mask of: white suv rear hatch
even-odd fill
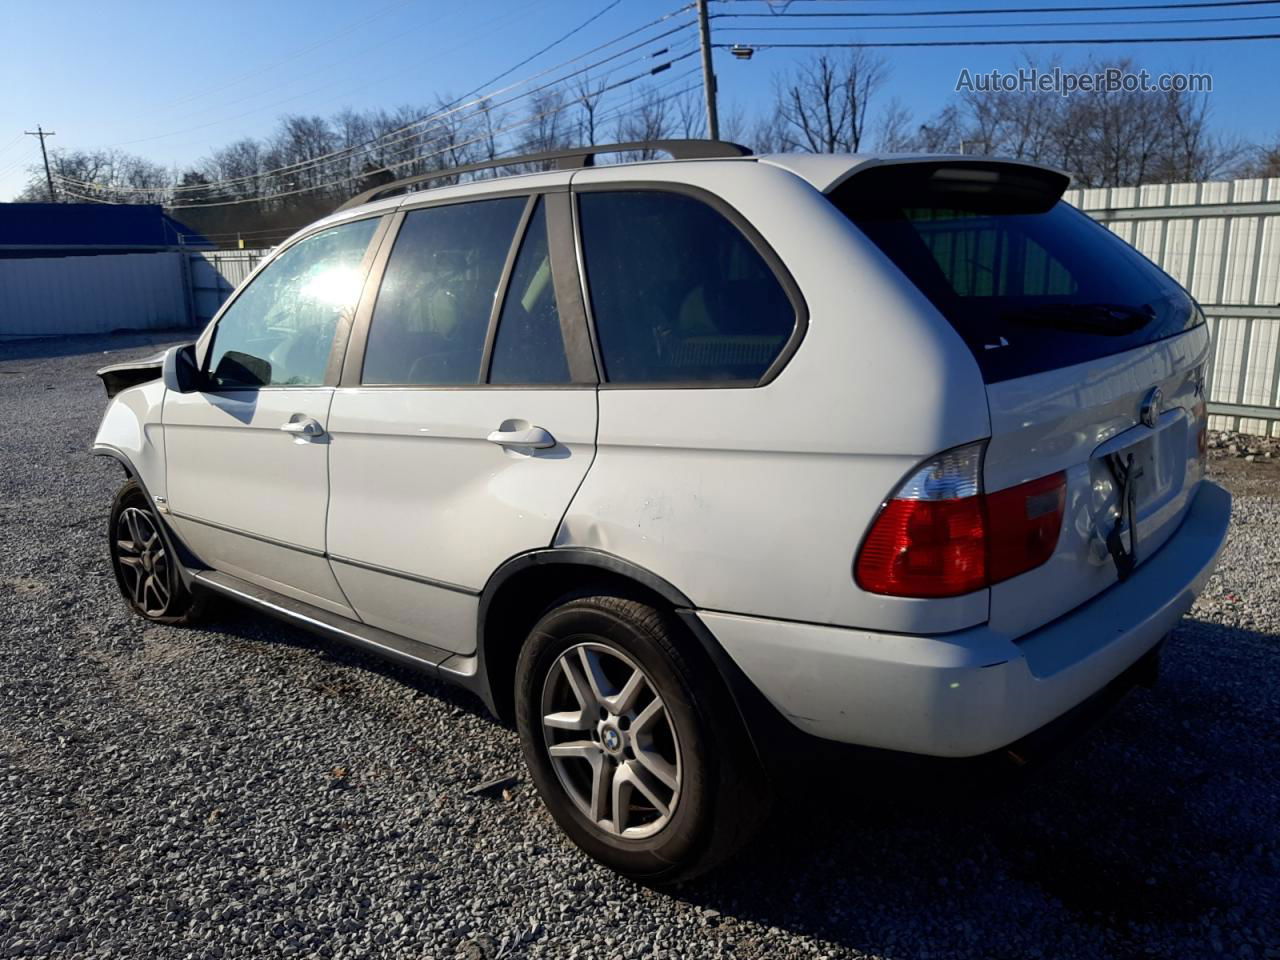
[[[990,586],[990,625],[1014,638],[1062,615],[1113,584],[1162,545],[1182,521],[1203,474],[1204,409],[1202,383],[1210,343],[1199,307],[1177,283],[1108,231],[1060,200],[1068,178],[1051,170],[986,161],[932,160],[872,167],[851,176],[829,194],[833,202],[921,289],[970,347],[986,381],[991,429],[981,472],[986,494],[1062,472],[1066,483],[1065,511],[1057,545],[1044,564]]]

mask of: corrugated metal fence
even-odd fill
[[[1116,188],[1069,190],[1065,198],[1126,240],[1183,284],[1202,305],[1209,320],[1214,352],[1207,382],[1212,428],[1280,436],[1280,178]]]
[[[202,326],[208,322],[231,293],[244,281],[263,258],[270,253],[270,249],[239,250],[203,252],[188,254],[189,260],[188,274],[190,285],[192,309],[195,325]]]
[[[180,327],[191,323],[184,274],[187,253],[147,253],[135,254],[23,259],[0,259],[0,339],[107,333],[116,330],[158,329]]]

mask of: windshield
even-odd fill
[[[911,164],[874,170],[849,179],[830,198],[929,298],[970,346],[988,383],[1058,368],[1125,351],[1179,333],[1204,321],[1197,305],[1173,280],[1105,228],[1062,201],[1057,180],[1036,185],[1033,175],[1020,175],[1007,184],[996,173],[981,179],[982,166],[947,168],[937,164]]]

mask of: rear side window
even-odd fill
[[[453,385],[478,383],[485,339],[502,271],[527,198],[508,197],[415,210],[406,215],[388,261],[370,324],[362,374],[363,384],[390,385]]]
[[[832,200],[938,308],[969,346],[989,383],[1080,363],[1138,347],[1178,333],[1204,321],[1197,305],[1173,280],[1112,233],[1057,198],[1066,180],[1059,175],[976,164],[954,168],[936,164],[910,164],[857,174],[835,191]]]
[[[215,389],[272,386],[311,386],[323,384],[337,321],[354,310],[366,274],[360,268],[364,254],[377,227],[377,217],[335,226],[305,238],[287,248],[254,278],[222,315],[214,331],[207,369]]]
[[[797,324],[797,311],[768,263],[742,232],[711,206],[689,195],[651,190],[582,193],[578,200],[586,276],[605,375],[611,383],[697,382],[756,383],[786,346]]]

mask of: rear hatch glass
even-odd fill
[[[857,174],[833,191],[830,198],[935,305],[970,347],[988,384],[1121,353],[1178,334],[1204,321],[1197,305],[1173,280],[1105,228],[1059,199],[1067,181],[1061,174],[1014,165],[974,162],[892,164]]]

